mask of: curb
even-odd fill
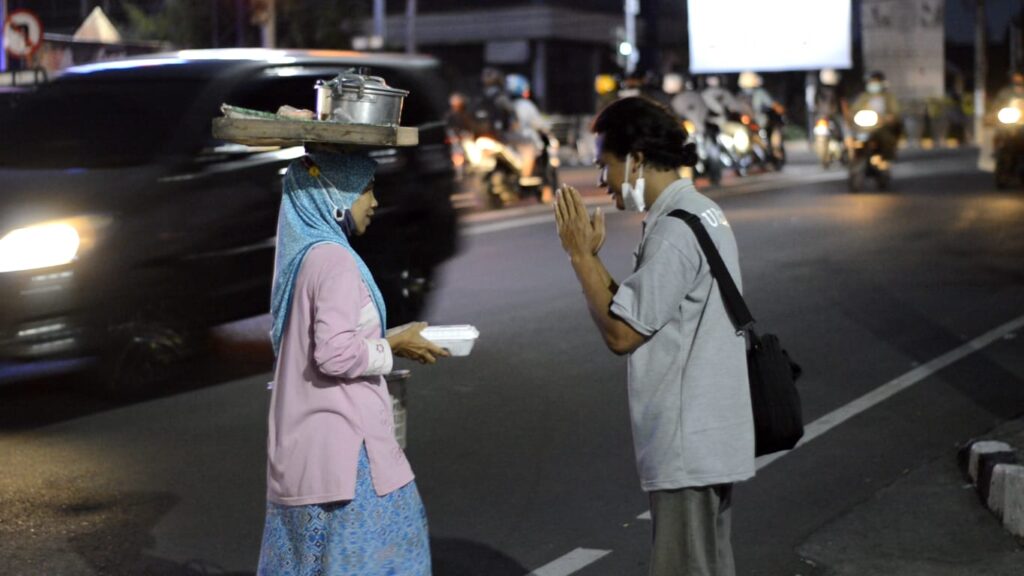
[[[1016,450],[1007,442],[987,440],[975,440],[969,442],[961,448],[958,454],[959,465],[965,477],[977,491],[981,501],[995,516],[1001,520],[1004,528],[1017,537],[1024,538],[1024,468]]]

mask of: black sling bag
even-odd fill
[[[682,220],[692,229],[709,264],[712,276],[717,282],[726,308],[738,332],[745,332],[749,343],[747,358],[749,382],[755,428],[756,456],[792,449],[802,437],[804,432],[800,398],[795,383],[801,372],[800,366],[792,362],[787,352],[783,349],[777,336],[765,333],[759,336],[753,329],[755,321],[710,236],[698,216],[678,208],[668,215]]]

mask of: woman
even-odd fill
[[[287,170],[278,226],[278,242],[272,298],[272,339],[277,360],[269,416],[268,455],[268,503],[258,574],[267,576],[431,574],[426,518],[410,467],[394,436],[392,406],[383,376],[391,371],[394,354],[429,364],[448,353],[420,336],[424,323],[411,324],[385,333],[386,317],[382,296],[364,262],[349,244],[347,237],[364,233],[378,204],[373,193],[374,161],[364,154],[345,153],[325,145],[292,162]]]

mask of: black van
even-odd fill
[[[272,111],[284,104],[314,110],[316,79],[330,79],[345,69],[364,67],[393,86],[408,90],[401,124],[420,128],[418,147],[373,151],[379,165],[375,188],[380,205],[371,228],[356,243],[383,290],[392,326],[416,319],[423,309],[435,268],[456,252],[456,221],[450,198],[456,185],[443,122],[448,99],[437,61],[429,57],[326,51],[227,49],[181,51],[78,66],[32,91],[0,98],[0,363],[22,363],[44,359],[96,357],[113,369],[108,385],[118,387],[140,386],[189,349],[190,337],[213,325],[268,312],[282,171],[304,149],[243,146],[212,139],[210,126],[222,103]]]

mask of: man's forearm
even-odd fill
[[[599,258],[595,255],[583,255],[571,258],[574,271],[581,286],[592,318],[609,347],[618,352],[615,342],[621,336],[620,332],[626,325],[620,320],[612,315],[610,311],[611,303],[618,286]]]

